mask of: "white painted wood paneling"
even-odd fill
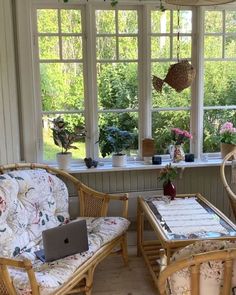
[[[158,180],[159,170],[145,170],[143,171],[137,170],[135,171],[102,172],[97,173],[79,174],[75,174],[75,176],[85,183],[97,190],[110,193],[118,193],[125,192],[129,193],[160,190],[162,189],[162,183]],[[177,193],[194,193],[199,192],[229,217],[233,219],[227,194],[222,184],[220,176],[220,167],[205,167],[195,168],[185,168],[181,178],[177,179],[175,182],[177,189]],[[130,212],[134,212],[136,209],[136,203],[132,200],[130,203]],[[227,177],[230,177],[230,167],[227,167]],[[233,189],[236,189],[236,184]],[[137,195],[138,193],[132,194]]]
[[[7,0],[3,1],[0,1],[0,139],[0,164],[5,164],[20,161],[20,146],[19,131],[18,108],[17,88],[16,79],[15,53],[14,48],[13,16],[12,13],[12,0]]]

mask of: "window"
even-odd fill
[[[50,127],[54,118],[61,116],[68,124],[71,129],[75,126],[85,126],[84,105],[84,70],[83,47],[83,42],[82,11],[79,9],[37,9],[37,30],[38,52],[42,106],[43,138],[43,159],[48,161],[55,159],[55,154],[60,151],[60,147],[58,147],[54,144]],[[74,158],[85,158],[85,143],[82,141],[74,145],[78,148],[73,153]]]
[[[178,53],[180,60],[185,59],[191,60],[192,30],[192,12],[188,10],[174,11],[168,11],[163,12],[155,10],[151,12],[151,71],[154,75],[164,79],[167,74],[170,64],[177,63]],[[171,128],[176,127],[187,130],[191,129],[190,128],[191,88],[186,89],[180,93],[178,93],[168,85],[164,84],[161,93],[157,92],[153,87],[152,92],[152,133],[155,140],[157,151],[159,154],[163,154],[167,153],[168,143],[171,143],[170,132]]]
[[[139,40],[138,33],[138,13],[137,9],[117,9],[115,10],[96,10],[96,58],[97,78],[98,100],[98,123],[99,129],[103,129],[109,126],[114,126],[131,132],[135,134],[135,141],[129,155],[136,154],[138,149],[138,85],[138,57],[139,59],[138,44]]]
[[[205,29],[204,36],[204,66],[205,70],[204,81],[204,139],[203,152],[219,152],[219,133],[221,125],[227,121],[230,121],[236,125],[236,73],[236,29],[235,25],[236,19],[236,11],[224,10],[207,10],[205,13],[204,25]]]
[[[219,127],[226,121],[231,121],[236,125],[236,83],[236,48],[236,9],[232,8],[224,10],[207,7],[203,9],[192,10],[190,6],[179,9],[168,9],[164,12],[160,11],[155,4],[139,1],[127,5],[119,4],[112,8],[109,3],[96,3],[92,0],[83,4],[59,3],[53,0],[48,4],[41,0],[35,0],[32,12],[36,14],[36,22],[32,22],[32,31],[35,38],[34,55],[35,68],[34,85],[41,90],[37,98],[41,103],[41,108],[43,151],[39,150],[45,160],[54,161],[56,152],[61,150],[53,142],[50,125],[54,117],[61,116],[72,125],[84,125],[87,132],[86,140],[76,144],[79,149],[73,151],[73,158],[82,160],[85,156],[95,158],[100,156],[98,145],[99,130],[108,126],[115,126],[132,132],[136,135],[134,143],[130,151],[130,156],[136,156],[141,139],[151,136],[155,139],[157,154],[166,154],[170,141],[170,128],[175,127],[188,130],[195,136],[191,144],[185,147],[185,151],[194,151],[199,157],[202,152],[209,153],[219,152]],[[198,80],[205,83],[194,82],[194,86],[178,93],[164,82],[161,94],[152,87],[151,78],[154,75],[164,79],[171,64],[184,59],[197,66],[199,60],[203,62],[203,67],[197,70]],[[205,29],[199,39],[196,33],[197,23]],[[198,50],[202,45],[204,50]]]

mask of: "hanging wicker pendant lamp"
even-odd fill
[[[165,3],[170,4],[182,6],[201,6],[214,5],[227,4],[225,3],[235,2],[235,0],[165,0]]]

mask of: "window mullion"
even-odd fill
[[[86,155],[93,158],[98,158],[98,147],[95,143],[98,139],[98,119],[97,96],[97,92],[96,65],[96,40],[95,17],[95,10],[91,3],[87,3],[85,13],[85,35],[84,50],[85,64],[84,68],[85,84],[85,111],[86,135]]]
[[[192,63],[196,70],[197,68],[196,76],[195,80],[192,86],[192,103],[191,120],[190,122],[193,135],[193,139],[191,145],[191,149],[195,156],[198,160],[201,156],[203,144],[203,119],[204,115],[203,110],[204,88],[204,43],[204,12],[202,8],[198,7],[193,12],[193,32],[192,55]]]
[[[151,58],[150,45],[150,30],[151,26],[150,21],[150,10],[146,5],[142,7],[142,10],[139,10],[139,30],[140,34],[139,36],[140,40],[139,45],[139,101],[139,131],[140,151],[142,154],[141,147],[141,139],[152,136],[151,125],[151,117],[152,119],[151,110],[151,66],[150,62]]]

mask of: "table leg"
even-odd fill
[[[141,253],[141,248],[143,243],[143,239],[144,221],[144,214],[141,208],[139,199],[138,198],[137,207],[137,256],[141,256],[142,252]]]

